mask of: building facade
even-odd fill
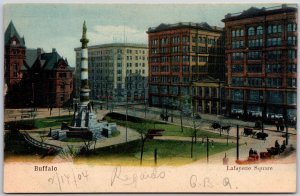
[[[46,107],[62,107],[65,105],[70,104],[72,99],[73,93],[73,68],[69,65],[67,60],[62,58],[53,47],[52,52],[48,53],[40,53],[38,48],[38,55],[33,65],[29,67],[26,76],[27,82],[26,80],[27,86],[31,86],[33,94],[33,101],[35,106]]]
[[[226,54],[227,58],[226,63],[227,68],[226,77],[228,83],[226,100],[227,104],[227,114],[232,115],[236,115],[246,118],[258,118],[271,119],[278,118],[291,119],[295,120],[296,116],[296,106],[297,98],[296,87],[297,81],[297,8],[293,6],[282,5],[277,7],[267,8],[251,8],[240,13],[232,14],[227,14],[223,20],[225,24],[226,36]]]
[[[11,20],[5,32],[5,56],[4,60],[5,74],[5,81],[7,88],[7,92],[5,96],[5,106],[8,107],[20,108],[25,107],[62,107],[70,98],[73,91],[73,69],[68,64],[67,60],[62,58],[56,51],[55,49],[49,53],[45,53],[41,48],[35,49],[26,49],[24,37],[20,37],[12,21]]]
[[[11,91],[13,85],[18,83],[22,80],[23,74],[22,69],[24,69],[24,64],[26,56],[25,53],[26,50],[25,41],[24,37],[20,37],[12,21],[11,21],[8,26],[5,32],[5,42],[4,57],[5,55],[4,62],[4,66],[5,82],[8,88],[8,92]]]
[[[190,99],[191,97],[191,90],[192,82],[196,81],[207,75],[223,80],[225,77],[225,72],[224,37],[224,32],[222,28],[209,26],[207,23],[179,23],[175,24],[161,24],[156,27],[148,29],[149,61],[149,104],[153,106],[162,107],[179,107],[181,98]]]
[[[148,69],[148,50],[147,45],[142,44],[120,43],[114,43],[110,44],[107,44],[91,46],[88,47],[89,73],[89,83],[92,89],[91,94],[91,99],[109,100],[117,102],[122,102],[126,101],[126,97],[128,97],[129,101],[144,101],[147,97],[147,93],[148,89],[147,85]],[[76,78],[79,78],[79,70],[81,56],[79,48],[75,48],[76,56]],[[79,80],[76,83],[76,92],[79,92]]]
[[[219,115],[224,113],[224,109],[225,105],[224,100],[225,95],[224,82],[214,78],[207,76],[208,77],[204,77],[196,82],[193,82],[192,89],[192,94],[193,112],[196,113],[204,113],[215,114]]]

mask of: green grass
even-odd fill
[[[72,117],[65,115],[66,116],[52,117],[42,118],[26,120],[14,121],[7,122],[4,124],[13,126],[15,125],[19,127],[21,129],[37,129],[51,127],[56,127],[54,126],[60,127],[63,121],[64,122],[70,123],[72,119]]]
[[[157,149],[158,164],[165,165],[180,165],[189,163],[197,160],[206,158],[206,143],[197,142],[197,143],[193,145],[193,158],[191,158],[191,142],[185,141],[161,140],[151,140],[145,142],[143,160],[143,165],[150,165],[154,164],[154,151],[156,147]],[[121,164],[122,165],[138,165],[140,162],[141,144],[140,140],[130,142],[126,143],[103,148],[99,149],[96,149],[92,155],[85,158],[83,157],[79,157],[75,160],[79,162],[84,162],[95,163],[115,165]],[[228,147],[225,143],[214,143],[214,146],[209,145],[209,156],[235,147],[235,144],[228,143]]]
[[[194,129],[185,127],[183,127],[183,132],[181,131],[181,127],[177,125],[175,125],[164,123],[158,122],[151,120],[140,119],[140,121],[138,118],[130,117],[129,119],[128,117],[127,125],[128,127],[144,133],[149,129],[163,129],[166,131],[162,132],[162,135],[167,136],[178,136],[191,137],[194,133]],[[225,135],[221,135],[221,137],[219,133],[213,133],[208,131],[198,130],[197,131],[197,137],[221,138],[226,138],[226,136]],[[125,120],[120,118],[120,115],[116,116],[113,114],[109,114],[104,118],[109,122],[114,122],[122,126],[126,126],[126,122]],[[230,137],[228,138],[234,138],[232,137],[228,136]]]

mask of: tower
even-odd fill
[[[24,37],[20,37],[12,21],[11,21],[8,26],[5,32],[5,82],[8,86],[8,90],[10,90],[13,85],[21,81],[22,77],[22,67],[24,66],[25,56],[25,48],[26,50]]]

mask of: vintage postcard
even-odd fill
[[[4,160],[3,185],[5,193],[209,193],[296,193],[297,115],[297,67],[298,5],[277,3],[259,4],[206,4],[193,2],[188,4],[171,3],[165,4],[110,4],[106,3],[40,4],[3,4],[4,78]]]

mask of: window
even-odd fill
[[[236,73],[241,72],[243,72],[243,65],[232,65],[232,72]]]
[[[232,59],[235,60],[243,60],[244,56],[244,54],[242,53],[232,53]]]
[[[291,87],[296,88],[297,86],[297,79],[295,78],[288,78],[288,87]]]
[[[232,32],[232,37],[235,37],[236,35],[236,31],[234,29]]]
[[[171,67],[171,72],[179,72],[180,71],[180,67],[178,65],[174,65],[172,66]]]
[[[277,33],[281,33],[282,31],[282,26],[279,24],[280,25],[276,24],[272,24],[274,25],[269,25],[268,28],[268,34]]]
[[[249,64],[247,67],[247,71],[251,73],[261,73],[262,71],[262,65],[260,64]]]
[[[185,73],[189,73],[189,66],[182,66],[182,72]]]
[[[189,56],[183,56],[183,62],[189,62]]]
[[[243,78],[241,77],[233,77],[232,80],[232,86],[243,86],[244,85]]]
[[[242,101],[243,99],[243,91],[241,90],[232,90],[231,92],[231,96],[232,100],[237,101]]]
[[[256,51],[254,52],[249,52],[248,55],[248,59],[253,60],[257,60],[261,59],[262,55],[261,51]]]
[[[281,104],[283,101],[283,94],[281,92],[277,91],[268,91],[267,94],[267,101],[273,103],[277,104]]]
[[[288,50],[288,58],[291,59],[297,58],[297,54],[296,50]]]
[[[254,87],[258,87],[262,86],[262,80],[263,82],[262,78],[248,78],[248,85]]]
[[[266,68],[266,72],[269,73],[278,73],[282,72],[282,68],[281,64],[267,64]]]
[[[287,92],[287,104],[293,104],[293,105],[297,104],[297,93],[295,92]]]
[[[13,66],[13,77],[17,77],[18,75],[18,66],[19,65],[15,64]]]
[[[293,36],[289,36],[288,39],[288,45],[296,45],[297,43],[297,37]]]
[[[254,39],[252,40],[248,40],[248,47],[251,48],[258,47],[262,47],[263,45],[263,40],[261,39]]]
[[[282,78],[267,78],[266,81],[266,86],[269,87],[281,87],[282,85]]]
[[[279,50],[276,50],[272,51],[268,51],[267,54],[268,59],[280,59],[281,57],[281,51]]]
[[[255,35],[255,31],[254,27],[250,27],[249,29],[248,27],[248,36],[250,36]]]
[[[296,32],[297,30],[297,24],[295,23],[289,23],[288,26],[288,32]]]
[[[263,27],[262,26],[258,26],[256,32],[257,35],[262,35],[263,33]]]
[[[251,101],[254,101],[259,102],[260,100],[261,95],[262,97],[262,92],[260,91],[254,90],[250,90],[248,95],[248,99]]]
[[[297,73],[297,65],[295,64],[288,64],[288,71],[287,69],[288,73]]]

